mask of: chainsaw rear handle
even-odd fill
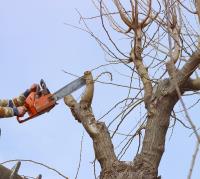
[[[16,118],[19,123],[23,123],[31,119],[31,117],[28,117],[24,119],[22,119],[22,117],[17,116]]]

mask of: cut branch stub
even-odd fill
[[[86,107],[90,107],[92,102],[94,90],[94,83],[92,75],[90,71],[86,71],[84,74],[84,78],[86,81],[86,88],[84,93],[81,98],[80,104],[85,106]]]
[[[21,165],[21,163],[19,160],[16,165],[13,167],[12,172],[9,179],[13,179],[17,176],[19,169]]]

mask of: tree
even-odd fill
[[[193,131],[196,137],[197,143],[190,170],[187,178],[191,178],[192,172],[200,142],[198,131],[193,121],[189,115],[185,104],[182,99],[187,95],[196,97],[196,93],[200,88],[200,81],[198,75],[198,70],[200,61],[199,40],[198,29],[195,23],[191,19],[200,18],[200,1],[186,2],[186,3],[179,0],[147,1],[132,0],[128,2],[124,2],[117,0],[110,2],[99,0],[101,1],[92,1],[101,15],[89,18],[85,18],[80,14],[81,20],[85,28],[83,30],[91,35],[98,43],[103,50],[106,57],[110,59],[107,64],[99,66],[98,69],[105,66],[114,65],[118,65],[122,68],[129,80],[128,87],[122,84],[108,83],[115,85],[128,88],[128,93],[125,98],[121,100],[103,115],[101,119],[103,119],[112,112],[115,113],[114,119],[109,123],[96,118],[91,106],[94,90],[94,83],[98,82],[102,83],[99,78],[93,79],[91,72],[85,72],[84,77],[86,81],[86,89],[79,103],[71,96],[65,97],[65,103],[70,108],[75,119],[81,123],[91,138],[93,143],[96,160],[100,163],[101,168],[100,179],[158,179],[158,168],[164,152],[166,135],[171,121],[175,127],[176,122],[179,122],[185,127]],[[120,134],[119,130],[126,118],[133,118],[133,112],[139,111],[141,107],[141,119],[134,121],[132,125],[138,127],[126,134],[126,138],[130,137],[123,147],[117,156],[113,140],[116,134]],[[108,40],[103,42],[104,38],[99,38],[88,26],[87,21],[92,19],[99,20]],[[138,136],[138,149],[133,160],[125,162],[120,159],[130,147],[131,143]],[[188,122],[181,121],[175,107],[177,103],[181,103],[186,118]],[[116,113],[112,111],[120,105],[123,105],[121,110]],[[113,73],[106,71],[101,74],[109,74],[112,80]],[[123,42],[115,40],[123,36]],[[191,8],[187,5],[191,3]]]
[[[193,23],[188,20],[196,17],[200,18],[200,1],[193,2],[192,6],[194,10],[189,9],[187,5],[178,0],[163,0],[162,2],[149,0],[147,1],[140,1],[136,0],[124,3],[117,0],[112,2],[117,10],[113,12],[108,8],[112,5],[105,1],[101,0],[94,3],[100,12],[100,16],[95,18],[100,18],[102,26],[112,47],[109,47],[92,32],[87,25],[86,18],[81,16],[81,20],[83,21],[87,31],[100,45],[103,49],[106,55],[113,59],[115,63],[120,63],[133,72],[130,78],[130,90],[133,84],[138,84],[134,97],[130,95],[130,91],[126,99],[125,106],[120,114],[121,120],[117,125],[111,137],[108,128],[104,122],[99,122],[94,116],[91,106],[94,88],[92,76],[89,72],[85,72],[86,86],[86,90],[79,103],[71,96],[65,97],[65,102],[70,108],[75,119],[81,123],[93,141],[95,156],[101,166],[100,178],[103,179],[153,179],[160,178],[158,175],[158,168],[165,149],[165,140],[171,117],[175,120],[179,120],[174,111],[175,106],[179,101],[182,106],[189,124],[196,136],[197,144],[196,150],[192,163],[194,163],[200,141],[200,137],[196,128],[188,113],[182,97],[190,92],[197,92],[200,88],[200,81],[198,75],[198,67],[200,62],[199,37]],[[116,155],[111,138],[115,135],[127,114],[136,109],[141,102],[144,102],[144,106],[146,111],[145,119],[137,130],[133,136],[144,134],[144,138],[141,145],[141,149],[131,162],[125,162],[120,160]],[[128,53],[123,52],[123,49],[120,49],[112,36],[111,28],[124,36],[128,40],[131,47]],[[191,178],[193,164],[187,178]],[[138,94],[142,94],[143,98],[138,100]],[[131,102],[127,102],[129,97],[131,97]],[[107,19],[107,24],[104,20]]]

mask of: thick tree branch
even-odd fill
[[[10,179],[11,175],[12,175],[13,171],[7,168],[2,165],[0,165],[0,179]],[[13,176],[12,179],[24,179],[24,178],[17,174]]]
[[[193,54],[188,60],[182,68],[180,71],[176,70],[174,64],[170,62],[166,63],[166,67],[169,74],[172,79],[174,78],[174,74],[175,76],[175,80],[172,81],[177,84],[175,85],[170,85],[170,90],[169,88],[168,93],[172,93],[176,90],[175,87],[177,85],[181,90],[182,91],[198,90],[198,83],[198,79],[194,80],[191,80],[190,77],[195,70],[196,70],[200,63],[200,52],[198,49],[197,51],[193,53]],[[195,89],[196,87],[197,89]]]
[[[200,63],[200,52],[198,49],[197,51],[192,54],[192,55],[180,71],[178,71],[177,75],[176,79],[177,77],[177,80],[178,86],[182,86],[183,85],[187,82],[189,78],[192,74],[197,68]]]
[[[118,1],[120,0],[114,0],[114,2],[119,12],[121,18],[126,25],[130,28],[132,28],[132,24],[133,25],[131,21],[132,20],[129,20],[125,13],[124,14],[123,8],[120,2]]]
[[[142,57],[142,41],[141,43],[142,37],[142,31],[141,27],[138,27],[135,31],[134,47],[131,51],[131,52],[130,56],[135,66],[144,86],[144,100],[146,107],[148,107],[150,100],[152,96],[152,89],[153,91],[152,85],[148,72],[147,68],[145,68]]]
[[[196,9],[199,21],[200,23],[200,0],[195,0]]]
[[[85,72],[84,77],[86,80],[86,89],[81,99],[80,103],[77,103],[73,97],[71,96],[66,96],[64,99],[66,105],[69,106],[75,119],[82,123],[83,126],[92,139],[95,152],[95,156],[96,158],[100,163],[102,170],[108,169],[112,167],[113,161],[114,163],[117,159],[115,154],[113,146],[108,130],[106,126],[103,122],[97,122],[93,114],[91,107],[92,97],[93,97],[94,85],[92,75],[90,72]]]
[[[144,24],[146,24],[146,23],[150,18],[152,11],[152,0],[148,0],[147,5],[148,8],[146,17],[141,21],[141,26],[144,27],[145,27]]]
[[[187,89],[191,88],[196,89],[199,87],[199,81],[195,80],[188,80],[192,74],[198,66],[200,62],[200,52],[196,51],[189,59],[180,71],[174,71],[174,64],[169,63],[167,67],[172,79],[168,79],[159,84],[159,86],[156,91],[154,95],[156,96],[151,100],[150,110],[151,108],[147,122],[144,140],[142,150],[140,154],[148,167],[158,168],[160,160],[163,154],[165,145],[165,138],[166,134],[169,124],[169,117],[174,106],[179,99],[176,88],[177,86],[181,89],[183,88]],[[172,71],[176,76],[172,75]],[[157,109],[159,105],[159,111]]]
[[[183,93],[185,91],[196,91],[200,90],[200,78],[196,78],[198,79],[189,79],[182,88]]]

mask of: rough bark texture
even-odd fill
[[[158,93],[158,91],[152,100],[151,110],[151,114],[149,114],[149,118],[147,126],[146,136],[143,148],[141,154],[139,154],[133,162],[125,163],[127,162],[119,161],[116,157],[110,135],[106,126],[103,122],[96,121],[90,105],[93,94],[94,89],[94,85],[92,79],[91,73],[85,73],[86,85],[86,89],[84,94],[80,103],[76,102],[74,98],[70,96],[65,97],[65,102],[70,108],[76,120],[78,120],[84,127],[92,139],[96,158],[100,162],[101,168],[100,179],[157,179],[157,169],[162,155],[164,151],[164,145],[166,132],[169,124],[169,120],[170,112],[176,101],[174,97],[167,96],[163,96],[162,92]],[[158,111],[158,105],[162,107]],[[166,84],[165,87],[170,88]],[[159,139],[156,135],[160,135]],[[159,87],[157,91],[161,90]],[[87,99],[85,98],[87,95]]]
[[[147,173],[147,174],[151,174],[155,176],[157,176],[158,168],[161,158],[164,152],[165,144],[165,138],[168,127],[169,127],[170,115],[173,108],[178,99],[176,94],[167,94],[167,89],[169,84],[165,86],[163,82],[156,92],[156,96],[152,100],[149,111],[148,118],[145,131],[145,135],[141,152],[135,159],[136,163],[135,164],[139,163],[140,165],[140,170]],[[166,89],[166,93],[161,92],[161,89],[162,90]]]
[[[93,93],[94,86],[92,76],[90,72],[86,72],[85,74],[86,84],[86,88],[85,93],[82,97],[80,103],[77,103],[75,100],[72,96],[68,96],[64,99],[66,104],[70,107],[73,115],[74,115],[75,119],[82,123],[82,124],[92,139],[95,152],[95,155],[97,159],[100,163],[102,169],[104,170],[109,169],[112,167],[112,163],[117,160],[114,151],[112,142],[108,131],[107,128],[104,123],[96,121],[94,116],[92,112],[91,106],[90,106]]]
[[[197,15],[198,13],[199,23],[200,21],[200,0],[195,0],[196,7]]]
[[[85,72],[84,77],[86,81],[86,90],[79,103],[71,96],[65,97],[65,102],[70,108],[76,120],[78,120],[84,127],[92,139],[96,158],[100,162],[101,168],[100,179],[158,179],[158,168],[165,149],[165,139],[170,120],[170,115],[174,106],[184,92],[190,90],[200,90],[200,83],[199,79],[192,80],[190,77],[200,63],[200,51],[198,50],[192,54],[188,60],[180,70],[176,69],[173,63],[168,63],[167,68],[170,77],[168,79],[160,80],[155,89],[153,91],[151,81],[149,78],[148,72],[143,63],[141,56],[141,30],[137,31],[140,26],[135,29],[136,33],[135,46],[136,48],[132,49],[131,56],[132,60],[143,83],[144,89],[144,101],[146,109],[148,113],[144,139],[141,151],[132,162],[127,163],[118,160],[115,154],[110,135],[106,126],[103,122],[96,121],[91,107],[94,89],[94,85],[92,76],[90,72]]]
[[[65,102],[70,108],[76,120],[78,120],[84,127],[92,139],[96,158],[100,162],[101,167],[100,179],[158,179],[158,168],[165,149],[165,139],[170,120],[170,115],[174,106],[179,99],[180,95],[189,90],[200,90],[200,82],[198,78],[194,80],[190,79],[191,74],[196,70],[200,62],[200,51],[197,49],[180,70],[176,69],[173,63],[167,64],[167,69],[170,77],[168,79],[160,80],[154,91],[152,88],[151,80],[149,79],[148,72],[144,66],[141,57],[140,42],[141,38],[135,40],[135,46],[138,48],[132,49],[131,58],[142,80],[144,87],[144,101],[146,109],[148,113],[144,139],[141,151],[132,162],[127,163],[118,160],[115,154],[110,135],[106,126],[103,122],[96,121],[91,107],[94,89],[94,85],[92,76],[90,72],[86,72],[84,76],[86,83],[86,90],[79,103],[71,96],[65,97]]]
[[[11,179],[10,177],[12,173],[12,171],[11,170],[7,168],[2,165],[0,165],[0,179]],[[24,178],[18,175],[14,175],[12,178],[13,179],[24,179]]]

